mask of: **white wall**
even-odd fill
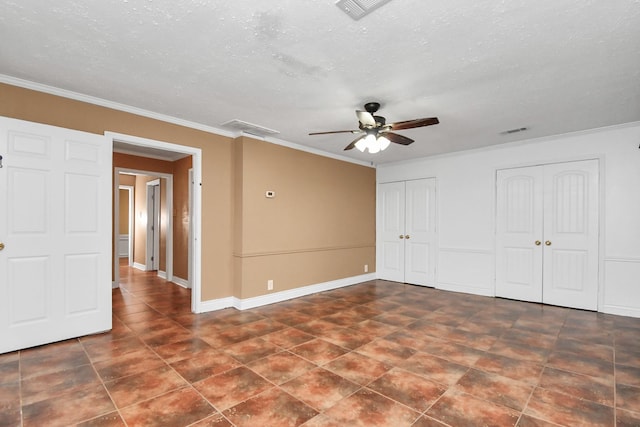
[[[600,230],[600,258],[599,311],[610,313],[640,317],[640,148],[640,121],[624,125],[498,146],[490,148],[378,166],[376,180],[380,183],[430,177],[437,178],[438,229],[437,286],[442,289],[494,296],[495,280],[495,178],[497,169],[597,158],[600,162],[601,197]]]

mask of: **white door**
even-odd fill
[[[405,214],[405,182],[400,182],[379,184],[378,201],[378,222],[377,253],[377,276],[382,279],[399,282],[404,282],[405,252],[404,248]]]
[[[537,166],[497,171],[497,229],[496,240],[497,244],[496,263],[496,296],[535,302],[542,302],[543,211],[543,169]]]
[[[155,271],[159,270],[160,238],[160,234],[161,230],[160,225],[160,179],[147,182],[147,227],[146,266],[146,271]]]
[[[598,160],[592,160],[562,164],[545,165],[544,216],[544,253],[543,286],[544,303],[584,309],[597,310],[598,280],[598,214],[599,210],[598,171]]]
[[[421,180],[407,181],[405,187],[405,282],[413,284],[435,286],[435,179],[423,179]]]
[[[382,279],[420,285],[435,286],[435,179],[423,179],[411,181],[379,184],[378,203],[379,221],[377,243],[378,277]]]
[[[496,292],[497,296],[591,310],[597,310],[598,276],[598,160],[590,160],[497,171],[497,225]]]
[[[5,245],[0,254],[0,353],[49,343],[111,329],[111,162],[111,143],[102,136],[0,117],[0,153],[3,157],[3,166],[0,170],[0,241]]]

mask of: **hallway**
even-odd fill
[[[154,272],[147,273],[121,266],[122,287],[113,291],[113,330],[108,333],[75,339],[0,356],[0,426],[275,426],[358,426],[421,427],[474,425],[517,426],[640,426],[640,319],[448,292],[390,282],[373,281],[246,311],[231,309],[197,315],[190,313],[190,291],[158,278]]]

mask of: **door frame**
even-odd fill
[[[190,280],[192,285],[191,308],[192,312],[197,313],[202,312],[201,291],[201,268],[202,250],[201,246],[202,190],[201,178],[202,164],[202,150],[198,148],[128,135],[108,131],[104,134],[112,143],[119,142],[137,146],[181,153],[192,156],[193,180],[194,184],[193,189],[193,219],[192,223],[193,231],[193,244],[189,251],[193,252],[191,266],[193,272],[193,276]],[[118,216],[114,214],[115,227],[119,226]],[[114,170],[114,182],[117,184],[118,171]],[[119,276],[117,268],[114,268],[114,278]],[[156,176],[162,176],[162,174],[156,174]],[[169,239],[166,244],[169,246]],[[119,205],[114,207],[118,209]],[[118,203],[117,199],[114,203]],[[173,196],[171,193],[171,200]]]
[[[146,232],[146,246],[145,257],[146,271],[152,271],[157,270],[159,276],[163,275],[160,269],[160,247],[161,225],[162,206],[161,205],[161,180],[159,178],[146,182],[146,207],[147,211]],[[165,275],[166,280],[172,280],[172,274],[167,273],[170,269],[169,264],[172,263],[172,257],[168,256],[173,253],[172,248],[168,243],[170,230],[167,226],[167,235]],[[171,211],[168,199],[167,201],[166,211]],[[151,219],[149,214],[151,205],[153,208],[153,213]],[[168,222],[171,223],[169,216],[167,215]],[[167,188],[167,198],[169,193]],[[151,252],[151,257],[148,256]]]

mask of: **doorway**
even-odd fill
[[[189,192],[191,197],[190,205],[190,228],[189,233],[193,236],[188,245],[189,263],[188,267],[189,273],[188,281],[191,288],[191,312],[198,313],[202,311],[201,296],[201,186],[201,172],[202,156],[201,149],[192,147],[109,132],[105,136],[111,139],[114,147],[114,152],[127,153],[142,157],[160,158],[175,155],[182,157],[191,156],[191,161],[193,190]],[[174,213],[170,205],[167,210],[167,249],[172,251],[167,254],[167,261],[173,261],[173,237],[171,233]],[[130,169],[120,168],[114,168],[114,182],[117,186],[119,173]],[[117,263],[114,267],[114,287],[119,283],[119,269]],[[168,184],[167,205],[173,200],[172,185]],[[173,275],[173,268],[168,262],[167,269],[167,280],[171,280]],[[114,209],[119,210],[119,202],[118,191],[114,198]],[[114,228],[118,229],[118,216],[114,215]],[[172,175],[167,175],[168,181],[172,181]],[[162,178],[164,174],[153,174]],[[146,172],[133,170],[133,172]]]

